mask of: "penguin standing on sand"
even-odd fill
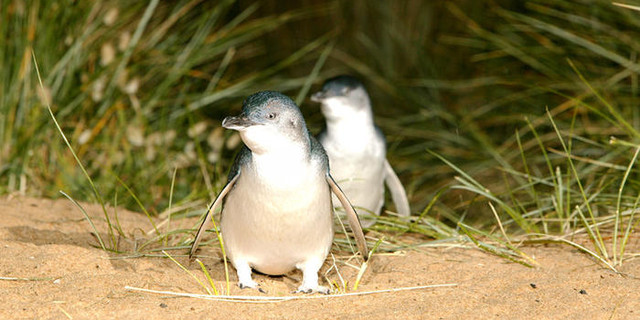
[[[278,92],[264,91],[249,96],[243,103],[242,113],[238,116],[225,118],[222,124],[225,128],[238,131],[245,145],[236,157],[228,177],[228,181],[211,206],[197,233],[190,251],[190,256],[194,253],[205,231],[213,213],[223,203],[220,226],[226,253],[236,270],[240,288],[257,288],[258,284],[252,278],[252,269],[271,275],[282,275],[296,268],[303,272],[302,284],[298,288],[298,292],[313,293],[329,293],[329,288],[318,285],[318,273],[330,250],[334,234],[333,227],[333,208],[331,195],[332,191],[346,210],[348,220],[363,258],[367,259],[367,247],[358,216],[342,191],[330,175],[328,158],[322,146],[308,131],[300,110],[290,98]]]

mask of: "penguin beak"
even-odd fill
[[[255,125],[260,124],[248,118],[243,114],[239,115],[241,116],[230,116],[225,118],[222,123],[222,126],[227,129],[236,130],[241,130],[249,127]]]
[[[324,91],[320,91],[315,93],[311,96],[311,101],[316,102],[322,102],[326,97],[326,95]]]

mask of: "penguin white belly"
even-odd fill
[[[366,216],[375,215],[379,215],[384,202],[384,163],[376,163],[370,158],[364,161],[357,163],[352,162],[352,159],[347,159],[340,157],[332,157],[329,155],[332,168],[331,172],[334,177],[343,190],[361,218],[361,222],[363,226],[369,226],[376,222],[374,219],[367,219]],[[334,206],[340,207],[340,203],[334,196],[333,200]]]
[[[384,146],[374,141],[364,144],[359,144],[365,148],[353,148],[354,144],[346,145],[343,143],[325,140],[322,143],[328,155],[331,174],[340,186],[360,216],[362,225],[366,227],[373,225],[376,219],[367,219],[366,217],[372,215],[379,215],[384,202],[384,171],[385,151]],[[333,196],[333,203],[335,207],[341,207],[339,202],[335,196]]]
[[[299,168],[288,166],[284,163],[272,163],[261,167],[257,170],[251,166],[245,166],[234,188],[227,197],[222,213],[221,228],[226,251],[234,266],[239,262],[247,262],[252,268],[265,274],[276,275],[287,273],[309,259],[319,259],[323,262],[330,249],[333,238],[333,220],[331,204],[328,200],[331,193],[323,174],[319,174],[316,168]],[[287,167],[288,171],[282,171],[281,166]]]

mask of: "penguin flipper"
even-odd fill
[[[411,212],[406,192],[401,182],[391,166],[385,158],[385,182],[390,191],[392,199],[397,209],[397,213],[401,216],[409,216]]]
[[[332,191],[337,197],[340,201],[342,205],[345,210],[348,221],[351,228],[354,234],[357,246],[365,262],[368,258],[368,251],[366,242],[364,234],[357,214],[355,210],[344,193],[329,173],[326,174],[326,179]]]
[[[231,178],[210,206],[204,219],[197,232],[189,252],[190,259],[194,254],[197,249],[198,245],[210,222],[213,214],[217,208],[221,205],[223,200],[232,188],[240,175],[238,170],[236,174],[232,179]]]

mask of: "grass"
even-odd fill
[[[86,176],[90,176],[104,199],[112,199],[123,187],[114,182],[116,176],[126,184],[154,216],[167,207],[172,172],[175,168],[184,169],[174,186],[176,199],[191,201],[206,196],[207,186],[201,175],[199,162],[203,163],[215,182],[223,174],[233,149],[220,144],[224,137],[208,136],[201,130],[189,136],[177,133],[204,125],[205,130],[218,126],[212,121],[201,121],[211,112],[214,120],[237,106],[238,101],[254,90],[252,86],[270,86],[281,82],[268,77],[274,73],[295,66],[299,59],[313,59],[318,56],[308,53],[314,46],[300,50],[299,57],[273,63],[261,51],[256,39],[290,21],[315,15],[309,8],[256,19],[248,19],[257,7],[252,6],[237,12],[230,1],[214,4],[191,0],[169,4],[152,1],[145,5],[127,6],[117,3],[82,3],[73,10],[64,10],[54,4],[43,3],[38,6],[27,6],[21,1],[3,4],[2,12],[7,15],[0,28],[13,41],[2,49],[3,65],[10,66],[3,71],[0,128],[4,148],[0,156],[0,193],[17,192],[54,196],[61,188],[81,199],[101,201],[85,187]],[[44,97],[50,99],[52,111],[79,158],[85,161],[86,175],[60,142],[50,117],[38,107],[46,105]],[[31,56],[32,50],[36,53],[43,76],[44,95],[39,94]],[[123,197],[120,204],[132,208],[138,205],[132,197]],[[245,59],[261,61],[262,66],[244,67]],[[262,70],[271,65],[271,70],[249,74],[245,70]],[[200,108],[218,102],[205,113]],[[60,42],[60,34],[67,36],[66,42]],[[57,19],[68,18],[68,23]]]
[[[122,2],[79,2],[71,11],[49,2],[12,1],[0,4],[0,30],[7,42],[0,49],[0,109],[0,192],[55,197],[62,195],[78,204],[103,250],[128,253],[127,257],[181,255],[191,241],[193,228],[179,228],[181,219],[199,216],[226,181],[226,173],[239,143],[238,135],[220,129],[219,120],[238,109],[243,97],[262,89],[282,90],[298,101],[313,133],[324,123],[316,107],[305,99],[323,79],[346,72],[362,77],[371,94],[377,122],[387,135],[389,158],[408,190],[414,215],[408,220],[387,213],[368,232],[370,246],[376,245],[379,254],[436,245],[463,243],[530,267],[538,263],[523,250],[522,244],[561,243],[577,248],[602,265],[616,271],[635,254],[628,246],[638,229],[640,124],[638,73],[640,44],[639,11],[605,1],[555,0],[481,2],[317,2],[273,8],[268,1],[244,7],[236,1],[213,2],[186,0],[172,2],[152,1],[132,5]],[[131,249],[118,247],[122,240],[136,242],[119,225],[116,211],[108,212],[107,204],[116,204],[144,212],[150,221],[144,242]],[[78,200],[101,203],[104,221],[92,221]],[[351,252],[350,243],[341,230],[335,240],[335,252]],[[336,267],[349,265],[348,258],[336,258]],[[348,280],[334,287],[346,290]],[[215,238],[204,245],[221,245]]]

